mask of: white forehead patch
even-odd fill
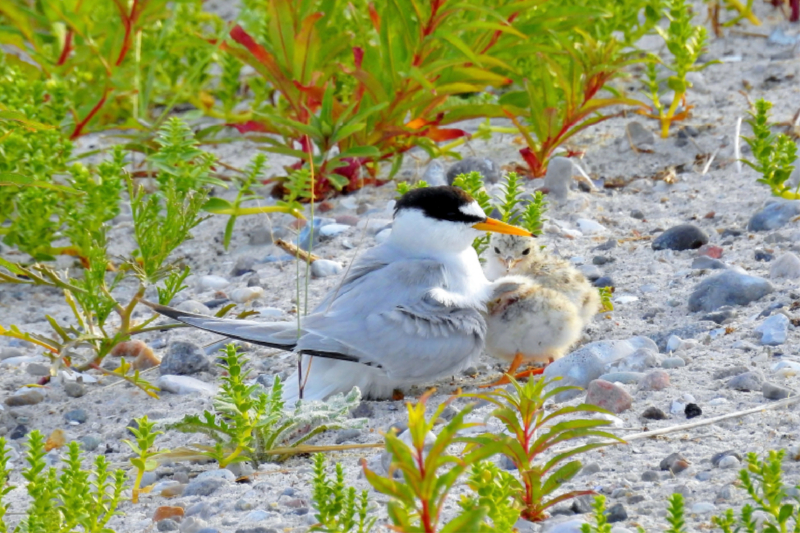
[[[463,214],[476,217],[485,218],[486,216],[484,212],[476,201],[469,203],[458,208]]]

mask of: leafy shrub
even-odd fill
[[[794,163],[797,157],[797,144],[786,134],[776,134],[771,131],[772,125],[769,120],[769,114],[772,104],[764,99],[759,99],[755,104],[755,109],[749,113],[751,118],[746,122],[751,126],[753,135],[744,139],[752,150],[754,161],[741,160],[761,175],[757,181],[769,186],[773,195],[789,199],[800,199],[800,185],[793,190],[786,184],[794,169]]]
[[[323,454],[319,453],[314,455],[313,504],[317,511],[316,518],[319,522],[311,527],[311,531],[318,531],[326,533],[369,533],[373,528],[378,518],[368,517],[369,499],[367,490],[363,490],[359,497],[355,488],[346,486],[344,480],[344,472],[341,464],[337,463],[335,470],[335,479],[329,479],[325,471],[325,459]]]

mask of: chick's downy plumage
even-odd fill
[[[514,279],[519,281],[519,287],[503,294],[488,304],[486,349],[489,354],[500,359],[512,361],[511,374],[521,363],[532,362],[546,363],[561,358],[579,338],[583,329],[599,309],[600,301],[598,292],[581,273],[566,261],[541,251],[538,242],[530,237],[508,238],[493,236],[484,270],[489,280]]]
[[[581,321],[582,328],[589,324],[600,307],[600,298],[598,292],[581,272],[564,259],[542,251],[537,241],[531,237],[519,237],[507,235],[493,235],[488,258],[483,268],[489,280],[495,280],[502,276],[515,275],[526,276],[543,287],[559,292],[569,299],[576,308]]]

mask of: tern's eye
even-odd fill
[[[522,255],[526,255],[525,256],[529,254],[531,250],[529,249],[531,248],[529,248],[525,249],[522,253]]]
[[[499,255],[501,252],[499,248],[500,247],[495,247],[494,249],[495,253]]]

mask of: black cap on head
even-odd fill
[[[433,219],[473,224],[485,221],[487,217],[479,214],[480,210],[471,205],[475,203],[474,199],[466,192],[459,188],[451,186],[437,186],[414,189],[404,194],[395,204],[395,217],[400,210],[407,209],[417,209],[421,211],[428,217]]]

